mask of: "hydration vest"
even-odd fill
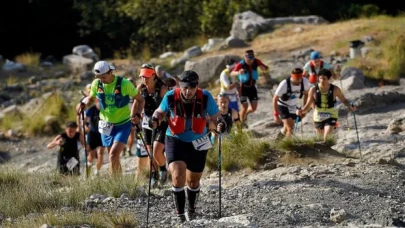
[[[287,78],[286,80],[287,86],[287,93],[283,94],[279,99],[280,102],[284,101],[288,101],[293,93],[292,94],[291,82],[291,78]],[[299,99],[301,99],[302,98],[304,93],[303,94],[304,90],[304,80],[301,80],[301,87]]]
[[[329,97],[327,99],[328,103],[328,107],[325,108],[333,108],[335,104],[336,100],[334,99],[334,95],[333,93],[334,89],[334,85],[332,84],[330,84],[330,88],[329,88],[327,96]],[[316,84],[315,87],[315,103],[318,108],[324,108],[326,107],[321,107],[322,102],[321,101],[321,97],[322,95],[318,84]]]
[[[310,64],[310,68],[311,70],[309,78],[309,82],[312,84],[316,83],[317,81],[317,74],[315,68],[315,66],[311,60]],[[321,59],[320,64],[320,69],[323,69],[323,65],[324,63]]]
[[[202,89],[198,88],[196,94],[196,98],[193,103],[189,103],[192,105],[191,115],[187,115],[187,112],[184,106],[184,103],[181,96],[180,88],[175,88],[173,96],[169,96],[169,108],[174,112],[174,117],[169,117],[168,124],[172,135],[178,135],[186,131],[186,120],[191,118],[191,129],[194,133],[199,134],[203,134],[206,127],[207,121],[204,113],[206,109],[206,100],[204,103],[204,98]]]
[[[228,112],[225,114],[221,114],[221,115],[227,126],[227,133],[230,133],[232,126],[233,122],[232,115],[232,109],[230,108],[228,108]]]
[[[117,108],[121,108],[126,106],[128,105],[130,100],[128,95],[124,96],[122,94],[122,90],[121,92],[122,86],[122,82],[123,78],[121,76],[117,76],[117,80],[114,91],[114,97],[115,105]],[[100,106],[100,110],[104,110],[107,106],[105,101],[106,99],[104,90],[102,82],[99,79],[98,84],[97,94],[96,96],[99,101]]]
[[[244,69],[245,73],[241,75],[240,73],[238,76],[239,80],[243,85],[250,86],[254,86],[256,80],[258,80],[258,77],[259,75],[257,70],[258,66],[256,59],[255,58],[253,62],[250,66],[243,60],[241,60],[240,63],[242,65],[242,69]]]
[[[160,97],[161,87],[164,83],[159,79],[156,79],[155,84],[155,90],[153,94],[149,94],[146,85],[144,84],[141,85],[141,94],[142,96],[145,100],[144,112],[146,116],[152,116],[154,111],[158,108],[162,100],[161,95]]]

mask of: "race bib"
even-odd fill
[[[201,138],[197,139],[191,142],[196,150],[199,151],[207,150],[211,148],[212,148],[212,144],[209,136],[207,135],[205,135]]]
[[[145,115],[143,117],[142,124],[142,128],[150,129],[151,130],[150,126],[149,125],[150,119],[151,118]]]
[[[66,167],[71,171],[76,167],[79,162],[75,157],[71,157],[73,158],[70,158],[68,162],[66,163]]]
[[[323,112],[319,112],[318,115],[319,120],[323,121],[324,120],[328,119],[332,116],[331,115],[330,113]]]
[[[294,114],[296,113],[297,107],[295,106],[288,106],[289,113]]]
[[[138,139],[137,142],[137,146],[139,149],[141,157],[142,156],[148,156],[148,153],[143,144],[142,140]]]
[[[113,128],[113,124],[106,122],[102,120],[99,120],[98,125],[98,129],[100,134],[102,134],[106,136],[110,136],[111,132]]]

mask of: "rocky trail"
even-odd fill
[[[404,137],[403,133],[393,134],[386,133],[388,126],[393,119],[401,116],[405,103],[397,102],[390,104],[375,104],[375,108],[370,108],[356,115],[362,152],[360,157],[352,115],[348,116],[350,131],[348,128],[345,113],[340,118],[340,125],[336,132],[337,144],[330,149],[320,146],[302,156],[292,153],[281,155],[260,170],[252,171],[246,170],[222,173],[222,217],[218,219],[218,172],[213,172],[204,174],[196,219],[181,225],[180,227],[350,227],[382,227],[398,225],[405,219],[404,168],[405,162],[403,153]],[[4,165],[30,172],[43,172],[54,170],[56,163],[56,152],[46,149],[46,145],[53,137],[45,137],[4,141],[0,141],[0,157],[9,159]],[[87,199],[85,211],[89,213],[99,211],[134,211],[140,223],[138,227],[145,227],[147,198],[144,186],[141,197],[131,198],[126,193],[117,198],[95,194]],[[271,96],[269,89],[259,88],[260,103],[257,112],[249,116],[250,130],[254,130],[264,139],[273,140],[281,127],[272,124]],[[151,197],[150,220],[149,227],[175,227],[176,221],[173,215],[173,205],[169,184],[166,188],[154,189]],[[347,92],[347,97],[361,103],[361,97],[369,92],[378,93],[377,88]],[[125,174],[135,173],[135,157],[126,157],[122,159]],[[303,123],[304,134],[313,134],[312,122],[307,117]],[[403,90],[399,87],[383,88],[387,91]],[[107,163],[102,168],[106,176]]]

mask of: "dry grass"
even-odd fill
[[[40,62],[40,58],[41,54],[39,53],[24,53],[15,57],[16,62],[22,63],[23,64],[27,66],[31,66],[35,67],[39,66]]]
[[[252,41],[249,48],[254,49],[258,56],[274,52],[287,54],[290,51],[306,47],[310,47],[325,53],[335,50],[344,55],[349,53],[349,41],[361,39],[364,36],[369,35],[373,37],[378,41],[382,41],[396,33],[405,29],[405,16],[394,17],[382,16],[376,16],[378,17],[368,18],[356,19],[329,24],[318,25],[298,24],[289,24],[280,26],[270,33],[262,34]],[[246,48],[234,48],[232,49],[213,51],[202,56],[199,58],[210,56],[225,54],[230,54],[241,55]],[[304,30],[298,33],[293,30],[298,27]]]

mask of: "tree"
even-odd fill
[[[181,1],[169,0],[156,0],[153,3],[147,0],[129,0],[117,10],[134,21],[139,21],[140,25],[137,29],[137,35],[131,38],[132,44],[138,49],[146,44],[150,47],[152,52],[161,52],[170,49],[176,50],[176,48],[181,47],[181,42],[186,38],[193,37],[201,33],[198,16],[201,12],[201,5],[199,0],[185,0]]]

